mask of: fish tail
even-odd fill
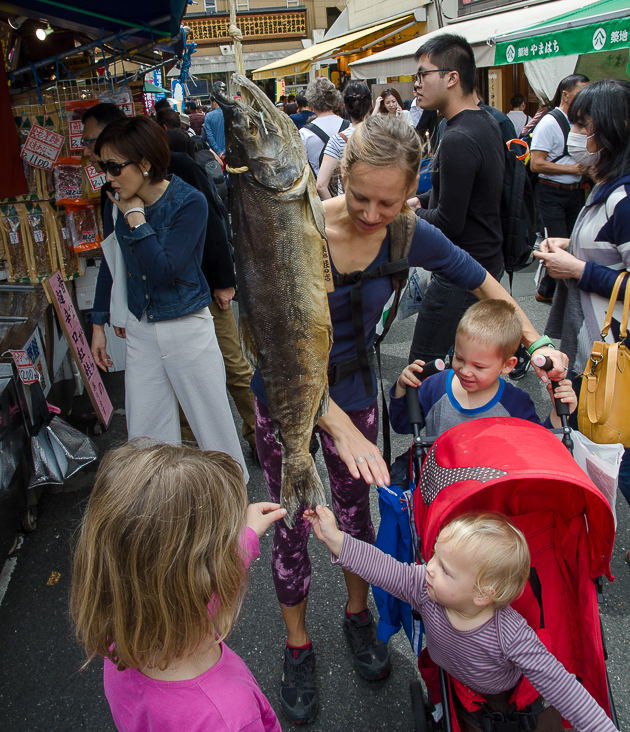
[[[325,505],[326,501],[324,488],[312,458],[310,454],[298,462],[288,461],[283,464],[281,487],[281,506],[288,511],[284,519],[289,528],[293,528],[296,515],[300,508],[305,506],[313,508],[317,505]]]

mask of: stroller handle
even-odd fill
[[[406,403],[410,425],[420,425],[423,421],[417,394],[417,387],[407,387],[406,392]],[[431,376],[444,370],[445,366],[443,359],[436,359],[427,363],[422,367],[422,371],[418,376],[419,380],[422,381]]]
[[[568,420],[570,413],[570,409],[568,404],[555,397],[555,390],[559,382],[555,381],[551,381],[552,389],[554,396],[554,403],[557,414],[561,420],[563,435],[562,441],[572,454],[574,446],[571,436],[571,431],[568,424]],[[550,358],[541,354],[539,354],[532,357],[532,361],[533,365],[546,371],[551,371],[553,368],[553,363]]]

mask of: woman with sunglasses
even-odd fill
[[[94,149],[114,193],[110,193],[102,216],[115,218],[114,235],[124,262],[122,282],[126,284],[126,317],[121,318],[121,279],[118,269],[113,277],[107,262],[103,259],[99,272],[92,315],[93,331],[91,350],[97,365],[104,370],[113,365],[108,353],[104,324],[110,321],[110,311],[117,314],[112,323],[118,336],[126,339],[125,404],[129,439],[142,436],[173,444],[181,442],[178,402],[182,407],[200,448],[227,452],[240,462],[247,479],[247,473],[227,397],[224,365],[209,308],[212,294],[200,268],[203,251],[207,218],[207,202],[202,194],[176,176],[166,177],[170,154],[167,135],[161,127],[147,118],[138,116],[117,121],[107,126],[98,137]]]

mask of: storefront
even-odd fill
[[[489,39],[497,36],[500,29],[503,33],[515,32],[569,12],[579,10],[589,4],[589,0],[557,0],[511,10],[509,5],[494,9],[492,14],[454,20],[443,27],[425,35],[350,64],[352,78],[367,79],[372,83],[384,85],[392,82],[394,78],[414,75],[416,71],[415,53],[423,41],[446,32],[459,34],[466,38],[473,47],[478,71],[478,82],[482,95],[490,105],[507,112],[510,108],[510,97],[516,93],[522,93],[528,99],[530,113],[534,112],[539,103],[548,99],[533,81],[542,74],[547,75],[544,59],[524,60],[508,68],[495,60],[495,46]],[[555,83],[567,75],[559,65],[554,71],[562,74]]]
[[[60,421],[52,414],[68,415],[74,394],[88,391],[94,410],[93,431],[106,430],[113,409],[91,355],[84,313],[92,307],[96,277],[101,260],[102,222],[99,193],[105,177],[83,157],[83,115],[89,107],[104,101],[118,105],[126,115],[147,114],[158,97],[164,94],[160,71],[171,57],[163,50],[173,45],[185,4],[172,17],[170,2],[157,2],[139,19],[138,9],[115,1],[109,4],[107,17],[89,3],[77,3],[72,7],[56,3],[53,16],[49,4],[20,0],[14,15],[3,14],[0,21],[3,61],[0,65],[0,120],[3,142],[0,152],[3,173],[0,192],[0,553],[10,550],[17,527],[32,531],[39,492],[49,483],[61,482],[75,469],[66,455],[64,467],[59,468],[54,431]],[[85,437],[76,431],[72,438],[79,441]]]

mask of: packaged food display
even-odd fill
[[[26,282],[30,281],[28,252],[24,230],[24,223],[15,205],[5,205],[0,207],[5,253],[9,267],[9,282]]]
[[[50,227],[42,209],[38,204],[34,203],[26,206],[30,237],[31,241],[32,261],[35,277],[38,282],[53,273],[57,268],[56,248],[53,240],[51,243]]]
[[[85,204],[81,206],[66,207],[67,215],[72,242],[75,253],[77,253],[100,248],[101,239],[99,233],[94,204]]]
[[[59,205],[80,205],[82,200],[82,172],[81,159],[72,157],[61,157],[58,161],[54,168],[55,188],[55,202]]]
[[[78,256],[72,247],[70,232],[67,225],[65,209],[59,209],[45,202],[42,207],[47,217],[51,222],[49,229],[54,239],[57,251],[57,262],[63,278],[67,280],[80,276],[80,265]]]

